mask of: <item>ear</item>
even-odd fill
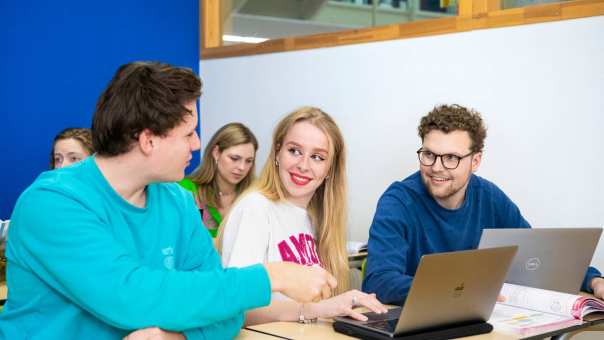
[[[221,153],[218,145],[215,145],[212,150],[212,155],[215,161],[216,163]]]
[[[478,169],[481,163],[482,156],[482,152],[478,152],[472,156],[472,172],[476,172]]]
[[[148,129],[144,129],[139,135],[138,140],[138,145],[140,149],[143,154],[147,155],[151,154],[153,150],[157,145],[158,141],[155,135]]]
[[[282,144],[278,143],[276,144],[275,145],[275,158],[274,160],[276,165],[279,166],[279,160],[278,160],[281,147],[281,145]]]

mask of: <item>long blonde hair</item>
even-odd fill
[[[225,125],[218,130],[212,137],[205,148],[201,164],[188,178],[196,184],[199,188],[200,199],[213,207],[220,207],[219,190],[216,177],[217,177],[218,167],[211,153],[217,146],[220,153],[231,147],[249,143],[253,145],[256,152],[258,148],[258,143],[256,138],[249,128],[241,123],[234,122]],[[252,165],[247,175],[237,184],[235,189],[237,194],[239,194],[249,187],[255,176],[255,156]]]
[[[329,154],[330,168],[324,181],[316,190],[309,203],[307,210],[312,222],[316,227],[318,255],[326,270],[337,278],[338,285],[334,293],[338,294],[349,290],[349,272],[346,242],[347,191],[345,161],[345,147],[343,137],[336,123],[328,114],[317,108],[311,107],[303,107],[289,114],[279,122],[274,131],[270,153],[259,178],[247,191],[258,191],[272,201],[286,200],[285,189],[278,174],[278,168],[275,161],[286,134],[294,124],[304,121],[312,124],[325,133],[329,141]],[[219,244],[221,246],[224,229],[223,225],[220,229]]]

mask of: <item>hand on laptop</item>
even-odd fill
[[[311,267],[288,262],[270,262],[265,265],[271,284],[272,291],[281,293],[299,302],[307,302],[330,298],[332,289],[337,286],[337,281],[330,273],[319,267],[315,266]]]
[[[600,299],[604,299],[604,278],[600,277],[597,277],[592,279],[591,283],[591,287],[593,290],[593,294],[596,298]]]
[[[367,294],[357,290],[351,290],[328,299],[315,303],[308,304],[308,310],[314,317],[323,318],[331,318],[337,316],[348,316],[361,321],[367,321],[367,317],[360,313],[353,310],[356,307],[365,307],[371,311],[380,314],[387,312],[387,308],[379,302],[374,294]]]

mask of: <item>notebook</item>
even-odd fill
[[[482,329],[481,333],[490,331],[492,327],[486,323],[492,311],[512,260],[517,250],[516,246],[503,247],[433,254],[422,256],[406,300],[403,306],[392,310],[386,315],[367,313],[369,320],[364,322],[345,317],[335,317],[334,329],[339,332],[354,336],[366,338],[379,338],[418,334],[432,331],[441,333],[451,329],[467,330],[475,325]],[[480,333],[460,333],[460,336]],[[438,338],[434,334],[428,338]]]
[[[578,293],[602,232],[602,228],[514,228],[512,229],[484,229],[480,241],[479,248],[485,248],[512,245],[518,245],[518,252],[511,265],[506,282],[514,284],[574,294]]]
[[[586,295],[576,295],[507,283],[504,283],[501,293],[505,297],[505,301],[497,303],[491,316],[489,322],[497,329],[513,333],[522,337],[533,336],[539,334],[544,335],[551,331],[581,325],[583,321],[600,320],[604,318],[604,301]]]

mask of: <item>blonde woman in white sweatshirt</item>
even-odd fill
[[[318,108],[304,107],[288,115],[280,121],[274,131],[270,154],[259,178],[236,202],[221,227],[219,242],[223,265],[227,267],[239,267],[251,264],[278,261],[293,262],[310,266],[322,266],[338,280],[338,286],[333,292],[334,297],[311,303],[298,303],[279,294],[273,294],[270,306],[249,311],[246,315],[246,325],[278,321],[295,321],[306,322],[322,318],[347,315],[360,320],[366,320],[365,316],[352,309],[357,306],[364,306],[378,313],[386,312],[386,308],[373,295],[349,289],[349,272],[346,248],[346,200],[345,149],[342,134],[333,119]]]

